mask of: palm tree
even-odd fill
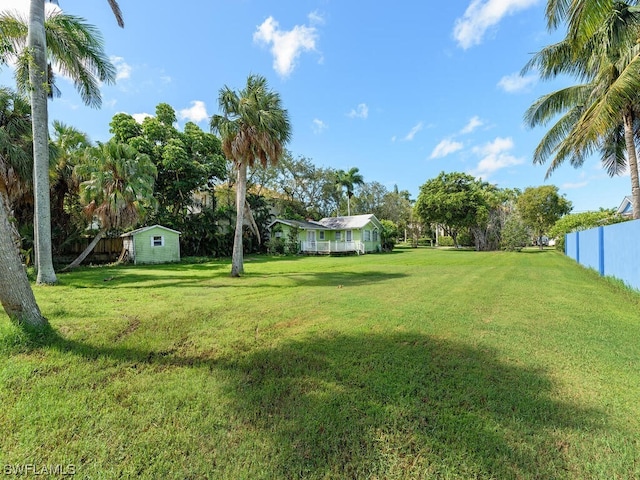
[[[29,87],[32,112],[32,118],[34,169],[34,212],[36,255],[38,274],[36,283],[43,284],[55,283],[57,280],[53,266],[52,260],[48,166],[48,117],[47,104],[48,90],[45,85],[49,85],[47,56],[48,52],[45,19],[44,0],[30,0],[30,11],[28,27],[27,44],[29,55]],[[108,0],[119,24],[123,26],[121,13],[116,0]],[[88,78],[72,76],[76,82],[76,87],[87,84]],[[83,58],[72,58],[75,65],[82,65]],[[83,99],[87,103],[85,94],[92,89],[81,90]],[[85,43],[89,38],[82,36],[78,45]],[[105,76],[104,81],[113,81],[115,76]],[[80,49],[68,50],[71,55],[76,54]],[[70,69],[68,73],[76,74],[76,70]],[[66,56],[62,59],[70,59]]]
[[[16,233],[11,222],[9,213],[13,201],[24,194],[28,187],[31,172],[30,135],[30,108],[25,98],[3,87],[0,91],[0,302],[10,319],[19,324],[25,324],[35,327],[44,327],[48,322],[42,315],[37,304],[20,258],[16,240]]]
[[[546,48],[535,56],[524,69],[538,67],[544,79],[567,73],[577,76],[583,83],[554,92],[541,98],[528,109],[525,118],[530,126],[545,124],[557,114],[563,114],[543,138],[535,152],[534,163],[544,163],[549,157],[554,156],[547,176],[568,158],[573,166],[581,166],[587,156],[598,150],[610,175],[621,173],[628,162],[631,179],[635,219],[640,217],[640,189],[635,139],[637,131],[640,52],[637,40],[640,29],[640,9],[619,1],[613,2],[574,1],[570,6],[566,2],[550,0],[547,6],[549,25],[556,25],[559,17],[569,19],[567,37],[560,43]]]
[[[66,269],[76,268],[88,256],[109,229],[122,229],[134,226],[143,218],[148,208],[154,205],[153,190],[157,169],[148,155],[138,153],[136,149],[126,144],[122,144],[111,140],[88,150],[85,161],[77,165],[75,172],[80,179],[84,179],[80,185],[80,201],[85,205],[84,210],[90,220],[96,218],[101,228],[90,244]]]
[[[80,213],[77,201],[77,196],[79,189],[79,183],[77,177],[74,173],[74,168],[90,144],[88,136],[83,132],[75,128],[54,120],[52,124],[52,130],[53,143],[56,151],[55,162],[50,169],[51,193],[51,217],[52,231],[54,242],[62,248],[66,241],[72,241],[77,230],[73,223],[74,213]],[[75,207],[72,212],[68,211],[70,204]],[[59,241],[55,242],[57,236]]]
[[[346,190],[348,203],[348,216],[351,216],[350,207],[350,201],[354,194],[354,186],[364,184],[364,180],[357,167],[352,167],[349,171],[339,170],[336,173],[336,185],[341,193],[343,186]]]
[[[282,108],[280,94],[268,89],[266,78],[256,75],[249,75],[245,88],[237,92],[226,86],[219,91],[219,105],[222,115],[214,115],[210,121],[211,130],[220,134],[224,153],[228,160],[233,162],[237,171],[236,194],[236,209],[237,213],[233,247],[231,276],[237,277],[244,273],[243,262],[243,230],[247,183],[247,166],[253,166],[257,160],[265,168],[269,163],[276,164],[283,153],[284,147],[290,137],[291,129],[287,110]]]

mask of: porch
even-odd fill
[[[304,253],[329,254],[336,253],[350,253],[365,254],[365,247],[363,242],[357,241],[301,241],[301,251]]]

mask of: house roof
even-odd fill
[[[632,197],[630,196],[625,196],[623,200],[618,208],[617,213],[621,215],[632,215],[633,213],[633,208]]]
[[[356,229],[361,228],[372,222],[380,226],[380,223],[374,214],[364,214],[366,215],[361,215],[337,217],[327,217],[320,220],[319,223],[329,229],[334,230]]]
[[[372,221],[376,226],[381,227],[381,225],[377,218],[372,214],[366,214],[364,215],[347,216],[337,217],[326,217],[318,221],[302,221],[282,219],[276,219],[268,226],[269,230],[276,222],[306,230],[312,229],[319,230],[345,230],[362,228]]]
[[[161,225],[155,224],[157,225],[148,226],[139,228],[123,234],[122,233],[121,237],[126,237],[133,236],[139,233],[150,230],[154,228],[158,228],[181,235],[181,232],[177,231]]]
[[[283,219],[276,219],[268,225],[269,230],[275,223],[281,223],[293,227],[304,229],[316,229],[325,230],[326,228],[318,222],[312,221],[303,221]]]

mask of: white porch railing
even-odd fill
[[[318,241],[314,242],[306,241],[302,241],[301,246],[302,252],[327,253],[344,253],[348,252],[365,253],[364,243],[357,241]]]

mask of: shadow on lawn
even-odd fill
[[[175,287],[212,289],[221,288],[260,288],[264,287],[277,288],[288,288],[300,286],[356,286],[391,280],[408,276],[404,274],[389,273],[382,271],[347,271],[307,272],[256,274],[248,274],[242,277],[251,281],[241,283],[235,278],[230,278],[229,273],[212,270],[210,276],[206,277],[200,276],[194,277],[169,271],[165,273],[146,273],[142,271],[123,271],[105,272],[90,279],[86,277],[77,280],[73,283],[61,283],[68,287],[79,288],[117,289],[122,288],[145,289],[177,288]]]
[[[606,414],[552,398],[553,384],[544,372],[501,360],[493,351],[418,334],[377,333],[348,336],[323,334],[269,348],[260,348],[259,341],[242,352],[220,356],[210,352],[200,353],[180,345],[165,351],[144,351],[123,346],[101,347],[66,339],[53,330],[40,345],[79,355],[92,362],[104,356],[127,364],[149,364],[162,371],[168,368],[221,370],[229,380],[225,390],[233,410],[228,414],[250,431],[262,432],[264,463],[243,465],[247,476],[286,478],[565,478],[580,465],[566,465],[566,445],[562,436],[581,431],[596,431]],[[198,393],[185,388],[185,400]],[[210,426],[203,424],[201,434],[218,421],[213,418]],[[254,439],[235,439],[250,446]]]

